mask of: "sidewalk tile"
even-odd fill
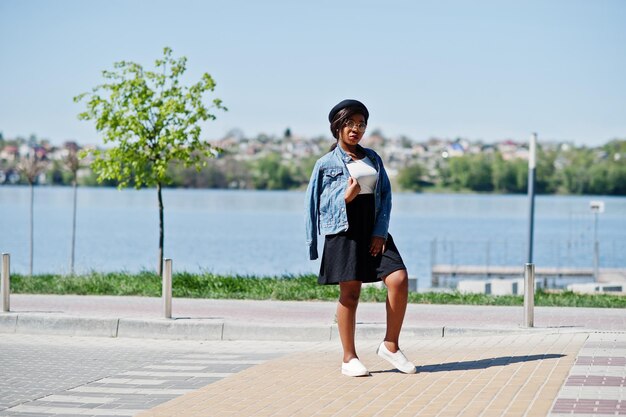
[[[403,342],[403,350],[411,357],[419,357],[418,366],[421,372],[415,375],[407,375],[396,372],[374,354],[375,346],[371,343],[361,346],[361,359],[372,370],[372,376],[363,378],[348,378],[339,373],[340,358],[339,347],[333,351],[292,355],[255,366],[197,391],[194,396],[183,396],[139,415],[143,417],[184,415],[187,410],[203,409],[218,417],[237,410],[241,416],[266,415],[269,410],[276,411],[270,415],[337,416],[401,415],[466,416],[501,416],[509,414],[547,415],[558,390],[563,384],[579,350],[586,338],[587,334],[556,334],[551,335],[501,336],[480,337],[446,341],[412,340]],[[304,369],[301,363],[311,363]],[[254,397],[255,402],[243,401]],[[258,398],[260,386],[263,394]]]

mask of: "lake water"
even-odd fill
[[[173,258],[174,271],[207,272],[247,275],[272,275],[317,273],[320,261],[308,261],[304,227],[304,192],[288,192],[166,189],[164,193],[165,217],[165,257]],[[390,229],[412,277],[417,277],[421,288],[430,286],[430,264],[445,263],[485,265],[521,265],[525,262],[528,209],[527,197],[523,195],[451,195],[394,193]],[[156,190],[120,190],[108,188],[79,188],[75,268],[78,273],[90,271],[137,271],[156,268],[158,244],[158,212]],[[589,196],[538,196],[536,200],[534,262],[539,266],[592,267],[594,218],[589,208],[590,200],[605,201],[605,212],[599,215],[600,267],[626,268],[626,198]],[[34,273],[67,273],[69,269],[72,210],[72,189],[67,187],[36,187],[35,192],[35,228]],[[12,272],[28,273],[29,187],[0,186],[0,251],[11,253]]]

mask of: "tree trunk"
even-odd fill
[[[34,186],[32,182],[30,184],[30,247],[29,270],[29,276],[33,276],[33,263],[34,241]]]
[[[162,196],[162,190],[161,183],[157,183],[157,188],[159,211],[159,245],[158,258],[159,256],[158,265],[158,273],[161,277],[163,273],[163,264],[164,242],[164,212]]]
[[[72,233],[71,245],[70,268],[70,274],[74,275],[75,248],[76,225],[77,205],[77,179],[75,173],[73,183],[73,210]]]

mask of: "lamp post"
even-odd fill
[[[593,265],[594,281],[598,282],[599,274],[599,244],[597,235],[598,227],[598,215],[604,212],[604,201],[591,201],[589,207],[590,205],[590,209],[594,214],[594,222],[593,245]]]
[[[533,245],[534,223],[534,200],[535,194],[534,189],[536,161],[536,144],[537,134],[533,133],[530,138],[529,149],[528,189],[529,211],[528,236],[528,245],[527,260],[524,271],[524,323],[525,327],[534,327],[534,301],[535,279],[535,266],[533,263]]]
[[[529,146],[529,159],[528,180],[527,191],[528,189],[529,212],[527,258],[527,264],[533,264],[533,247],[534,225],[534,207],[535,191],[534,189],[536,173],[535,175],[536,165],[536,148],[537,134],[533,133],[531,136]]]

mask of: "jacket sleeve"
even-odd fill
[[[319,160],[315,165],[306,191],[305,204],[306,208],[305,217],[306,241],[309,251],[309,256],[310,260],[314,260],[318,258],[317,242],[317,238],[319,231],[319,194],[318,190],[319,186]]]
[[[372,235],[382,237],[386,239],[388,235],[388,231],[390,219],[391,207],[392,203],[391,198],[391,185],[381,158],[377,155],[378,162],[380,167],[379,178],[381,182],[381,208],[377,217]]]

